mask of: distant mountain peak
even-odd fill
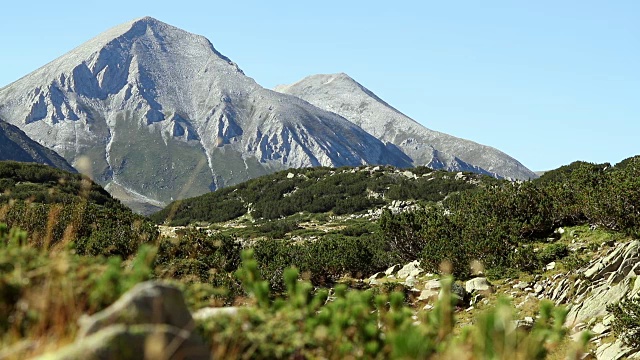
[[[405,115],[384,101],[371,91],[345,73],[311,75],[291,85],[280,85],[274,90],[296,96],[314,105],[342,116],[385,142],[396,145],[412,158],[414,165],[426,165],[444,168],[453,171],[463,170],[477,172],[484,172],[507,178],[526,179],[538,177],[516,160],[494,148],[429,129]]]
[[[148,204],[162,204],[173,200],[196,195],[285,168],[315,166],[354,166],[366,164],[385,164],[403,167],[412,166],[409,157],[396,147],[391,147],[342,117],[314,106],[296,97],[267,90],[245,75],[230,59],[219,53],[207,39],[149,17],[143,17],[122,24],[108,30],[41,68],[0,90],[0,115],[42,144],[56,151],[72,163],[88,156],[92,165],[89,175],[127,203],[138,201]]]

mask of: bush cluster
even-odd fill
[[[118,255],[125,258],[135,253],[140,244],[154,242],[158,235],[154,225],[144,217],[135,214],[112,197],[101,187],[82,175],[69,173],[43,165],[11,162],[0,162],[0,220],[11,227],[19,227],[28,233],[30,242],[39,247],[73,246],[79,254],[98,255]]]
[[[629,158],[614,168],[608,164],[599,165],[577,162],[545,174],[540,179],[522,183],[505,182],[501,184],[453,194],[443,202],[442,206],[434,206],[409,214],[392,214],[386,211],[380,221],[382,235],[394,250],[405,260],[420,258],[428,271],[437,271],[444,260],[454,264],[454,273],[458,276],[468,276],[471,262],[477,260],[490,269],[503,268],[534,269],[547,262],[566,256],[568,251],[560,245],[551,246],[546,252],[532,256],[532,249],[526,244],[551,236],[557,227],[580,224],[594,224],[611,230],[622,231],[634,236],[640,236],[640,157]]]
[[[465,175],[478,181],[473,182],[455,178],[455,174],[442,171],[433,171],[425,167],[410,170],[417,177],[410,179],[388,166],[374,172],[367,171],[362,168],[342,168],[336,169],[320,167],[307,169],[292,169],[265,176],[194,198],[177,201],[150,217],[158,223],[168,223],[172,225],[184,225],[196,222],[220,222],[234,219],[248,212],[255,218],[276,219],[289,216],[300,212],[315,213],[332,212],[337,215],[357,213],[396,200],[440,201],[451,193],[476,187],[479,182],[494,183],[495,179],[475,174]],[[378,197],[370,196],[375,193]]]
[[[164,239],[160,240],[154,265],[156,277],[176,280],[192,284],[203,283],[219,290],[217,296],[222,302],[227,304],[232,303],[235,298],[243,294],[239,282],[231,275],[239,268],[241,247],[234,239],[227,236],[209,234],[203,230],[187,229],[186,233],[180,235],[175,239]]]
[[[326,286],[330,285],[343,276],[349,276],[360,278],[381,270],[393,264],[395,259],[387,252],[384,244],[379,238],[367,236],[352,237],[335,234],[326,236],[322,240],[311,242],[295,243],[285,240],[279,240],[269,239],[258,241],[253,247],[255,258],[259,265],[262,276],[267,280],[274,291],[279,292],[284,291],[283,273],[286,268],[295,267],[309,280],[316,286]]]
[[[543,303],[539,312],[539,318],[529,333],[513,329],[513,312],[508,302],[502,300],[496,308],[486,312],[474,325],[466,327],[461,335],[454,335],[454,302],[451,293],[451,279],[445,279],[440,299],[432,310],[420,312],[416,315],[404,302],[403,293],[377,294],[370,290],[365,291],[349,290],[343,285],[336,286],[331,300],[326,289],[314,291],[312,285],[305,281],[298,281],[299,271],[290,268],[284,271],[286,294],[273,300],[267,281],[262,281],[258,264],[249,253],[245,253],[242,267],[237,274],[256,305],[241,310],[237,316],[216,318],[199,323],[199,328],[211,346],[213,357],[262,359],[285,358],[322,358],[331,359],[354,358],[381,359],[451,358],[463,357],[470,359],[543,359],[564,337],[567,331],[562,327],[567,310],[555,307],[549,302]]]

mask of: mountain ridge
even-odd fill
[[[427,128],[390,105],[364,86],[345,73],[311,75],[293,84],[276,86],[276,91],[297,96],[321,108],[336,113],[353,122],[383,141],[389,142],[398,146],[413,159],[415,165],[428,165],[434,162],[441,163],[442,168],[452,171],[459,170],[480,172],[480,169],[500,177],[528,180],[538,176],[512,157],[494,148]]]
[[[146,202],[145,197],[163,203],[179,198],[193,196],[257,176],[291,167],[387,164],[403,167],[412,166],[411,160],[396,147],[387,145],[340,116],[320,109],[299,98],[265,89],[243,73],[235,63],[219,53],[207,39],[145,16],[110,29],[0,91],[0,113],[31,136],[73,162],[84,156],[92,160],[89,174],[106,188],[112,183],[123,187],[131,194],[143,194],[138,200]]]
[[[0,161],[5,161],[9,160],[23,162],[32,162],[51,166],[63,170],[71,172],[77,171],[63,158],[53,151],[39,144],[30,138],[22,131],[18,128],[0,119]]]

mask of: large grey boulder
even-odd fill
[[[194,333],[194,321],[186,305],[181,291],[173,285],[155,281],[149,281],[137,285],[123,295],[113,304],[101,312],[81,319],[79,335],[74,343],[54,353],[45,355],[43,359],[153,359],[210,359],[211,353],[198,334]]]
[[[129,359],[133,360],[166,359],[204,360],[211,360],[211,353],[207,346],[196,336],[189,331],[168,325],[149,324],[139,325],[129,325],[119,324],[109,326],[51,354],[44,355],[39,359],[46,360],[95,360]]]
[[[123,295],[113,304],[104,310],[89,317],[80,318],[80,338],[85,337],[114,324],[125,324],[129,325],[140,324],[167,324],[182,329],[193,328],[193,319],[185,303],[182,293],[177,287],[160,282],[148,281],[137,285]]]

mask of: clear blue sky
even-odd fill
[[[345,72],[401,111],[428,127],[495,147],[513,156],[533,170],[546,170],[577,160],[615,163],[640,151],[640,1],[556,1],[539,0],[533,1],[313,1],[159,1],[115,0],[102,2],[40,1],[12,1],[3,5],[0,27],[0,86],[4,86],[61,55],[108,28],[132,19],[148,15],[183,29],[206,36],[218,50],[232,59],[250,76],[265,87],[294,82],[310,74]]]

